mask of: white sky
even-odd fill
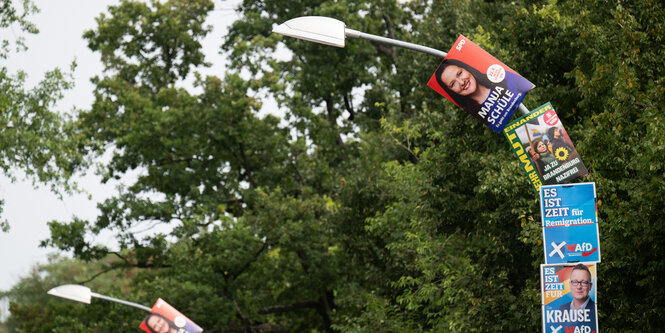
[[[88,109],[93,100],[93,86],[88,79],[102,71],[99,55],[90,51],[81,37],[84,31],[95,27],[95,18],[110,5],[119,4],[118,0],[32,0],[42,11],[29,19],[41,30],[38,35],[25,35],[28,51],[10,57],[4,64],[12,74],[19,69],[24,70],[29,76],[26,84],[31,87],[43,77],[44,72],[57,67],[67,71],[74,58],[78,64],[75,73],[75,88],[67,92],[57,109],[68,111],[73,108]],[[45,187],[33,188],[31,181],[21,181],[21,173],[16,173],[20,180],[13,184],[7,177],[0,175],[0,198],[5,201],[2,217],[8,219],[12,229],[7,233],[0,232],[0,290],[8,290],[36,264],[46,262],[48,254],[56,250],[40,248],[38,242],[49,237],[47,222],[52,220],[67,221],[73,216],[93,220],[98,214],[95,204],[115,193],[115,185],[101,185],[95,176],[88,176],[80,180],[81,186],[93,196],[89,201],[86,194],[71,196],[60,200]],[[203,44],[208,61],[214,65],[204,73],[223,76],[227,62],[218,53],[222,37],[226,32],[226,26],[238,17],[232,9],[240,0],[222,1],[216,0],[216,10],[209,17],[208,22],[215,28]],[[0,37],[11,38],[20,31],[0,31]],[[0,319],[2,314],[6,305],[0,304]]]

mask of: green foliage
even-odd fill
[[[74,171],[85,163],[77,148],[77,137],[73,132],[73,125],[68,116],[53,110],[56,102],[62,98],[62,93],[73,86],[71,74],[75,66],[73,62],[69,72],[57,69],[47,72],[41,82],[31,88],[26,88],[26,74],[21,71],[12,74],[5,66],[0,66],[0,169],[4,175],[14,181],[18,169],[34,181],[49,184],[52,190],[57,193],[74,190],[76,185],[68,181]],[[17,53],[25,50],[23,33],[38,33],[37,29],[28,19],[30,15],[38,11],[29,0],[19,1],[1,0],[0,5],[0,28],[3,32],[11,30],[14,40],[2,39],[0,49],[0,59],[5,59],[11,56],[21,56]],[[0,230],[8,232],[10,223],[3,220],[0,224]]]
[[[110,257],[95,263],[84,263],[80,261],[53,256],[47,264],[36,265],[31,272],[9,291],[0,293],[0,297],[9,299],[11,315],[5,324],[9,332],[111,332],[135,332],[145,314],[139,310],[97,299],[93,299],[90,305],[81,304],[47,295],[46,291],[62,284],[83,283],[97,293],[113,297],[131,300],[138,295],[129,283],[133,271],[121,272],[108,272],[108,268],[117,260]]]
[[[28,19],[29,15],[39,11],[30,0],[20,0],[21,10],[17,10],[17,4],[20,1],[2,0],[0,3],[0,29],[4,29],[16,27],[22,32],[33,33],[37,33],[38,31],[36,27]],[[19,51],[27,49],[24,43],[24,37],[16,34],[14,36],[17,40],[2,40],[0,50],[0,58],[6,59],[11,50]],[[15,46],[12,48],[12,43]]]
[[[85,32],[84,36],[89,42],[88,46],[91,50],[100,52],[106,71],[115,72],[117,76],[132,84],[140,81],[143,88],[151,88],[156,92],[162,87],[177,79],[186,77],[192,66],[204,64],[204,56],[200,49],[199,38],[209,32],[210,28],[204,25],[206,14],[214,7],[211,0],[196,0],[194,1],[174,1],[163,3],[154,0],[149,3],[130,1],[121,1],[121,5],[109,7],[109,19],[104,13],[97,18],[98,30]]]
[[[204,65],[198,41],[209,31],[201,24],[212,7],[209,1],[170,1],[158,2],[123,1],[98,19],[98,27],[86,33],[91,49],[100,52],[107,71],[96,79],[96,100],[91,109],[82,111],[75,123],[81,154],[100,155],[110,150],[111,160],[101,170],[107,180],[138,172],[136,180],[100,206],[101,216],[95,221],[51,222],[52,238],[43,243],[87,260],[106,258],[112,250],[90,238],[106,230],[116,234],[121,250],[113,267],[142,270],[130,279],[141,303],[151,303],[160,296],[209,331],[228,332],[348,332],[443,332],[537,331],[541,329],[539,266],[543,261],[538,200],[503,137],[495,134],[424,85],[441,59],[358,40],[348,40],[346,48],[338,49],[272,35],[272,26],[302,15],[323,15],[343,20],[351,28],[447,50],[458,34],[464,34],[538,85],[524,102],[533,107],[551,100],[581,154],[597,187],[603,261],[599,266],[599,324],[604,331],[656,331],[663,326],[664,294],[658,278],[663,275],[664,149],[665,62],[663,42],[665,8],[654,0],[628,4],[622,1],[518,1],[514,2],[458,1],[244,1],[223,45],[234,67],[222,77],[197,78],[197,93],[179,87],[187,74]],[[274,97],[284,113],[283,119],[259,113],[263,95]],[[164,232],[136,233],[157,224],[168,225]]]

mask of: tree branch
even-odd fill
[[[336,116],[334,110],[333,104],[331,96],[327,96],[325,99],[326,108],[327,112],[327,117],[331,127],[334,133],[335,140],[338,146],[344,146],[344,143],[340,135],[337,130]]]
[[[350,114],[348,119],[353,121],[355,112],[353,107],[351,98],[350,94],[345,94],[343,98],[346,109],[349,113]]]
[[[318,311],[322,317],[326,330],[326,332],[331,333],[335,331],[332,328],[332,320],[330,316],[331,308],[332,293],[329,294],[326,290],[322,290],[321,294],[319,298],[319,302]]]
[[[92,281],[101,275],[108,272],[121,267],[122,266],[111,266],[104,270],[100,272],[99,272],[88,279],[81,281],[76,281],[73,283],[83,285]]]
[[[305,302],[298,302],[286,305],[281,305],[265,307],[266,308],[259,309],[258,313],[263,314],[280,313],[307,308],[312,309],[319,309],[319,303],[314,301],[307,301]]]
[[[277,325],[270,323],[260,323],[262,324],[250,325],[246,327],[232,326],[230,325],[223,328],[223,332],[240,332],[244,333],[248,332],[265,333],[285,333],[289,332],[289,331]],[[204,331],[207,333],[214,333],[217,331]]]
[[[398,50],[392,46],[387,45],[385,44],[372,41],[371,44],[380,52],[385,54],[393,59],[398,56]],[[395,39],[393,27],[393,23],[388,15],[384,13],[382,16],[386,26],[387,33],[389,38]]]

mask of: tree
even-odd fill
[[[94,224],[83,221],[51,224],[53,238],[47,244],[70,250],[79,258],[90,260],[107,256],[111,251],[104,246],[88,243],[85,235],[107,228],[117,230],[121,250],[132,249],[129,255],[116,254],[122,257],[127,267],[160,268],[157,273],[147,272],[142,287],[153,295],[158,292],[179,296],[173,304],[188,304],[188,315],[202,326],[222,330],[243,330],[247,327],[267,327],[279,331],[279,326],[268,321],[259,322],[247,316],[265,311],[264,318],[282,310],[272,307],[258,308],[238,286],[277,283],[264,274],[246,283],[248,270],[264,272],[273,265],[284,271],[303,269],[289,260],[299,257],[310,262],[308,273],[318,277],[327,273],[314,264],[326,259],[327,244],[306,237],[320,234],[332,204],[291,177],[298,164],[312,163],[302,142],[287,143],[288,131],[278,126],[278,119],[271,117],[258,118],[258,101],[246,96],[249,85],[236,74],[230,74],[223,78],[200,78],[197,83],[203,92],[198,96],[176,86],[194,67],[204,65],[198,40],[209,30],[203,26],[204,15],[213,8],[210,1],[186,2],[179,1],[143,3],[126,1],[109,9],[110,16],[98,18],[99,30],[86,33],[91,49],[100,51],[107,69],[106,76],[97,78],[96,100],[91,110],[83,111],[79,116],[80,135],[88,140],[80,150],[100,154],[108,147],[114,148],[110,162],[103,171],[108,178],[139,168],[145,171],[125,192],[101,205],[102,215]],[[275,259],[270,259],[281,252],[272,243],[289,242],[289,229],[265,218],[263,206],[272,206],[275,214],[282,214],[283,220],[296,219],[289,224],[320,222],[313,230],[303,229],[297,243]],[[177,224],[171,234],[179,242],[169,244],[166,235],[156,234],[139,240],[133,233],[135,228],[156,222]],[[313,285],[301,290],[304,301],[298,300],[303,307],[314,308],[327,301],[326,291]],[[229,257],[221,262],[210,254],[227,251]],[[253,295],[260,300],[277,297],[270,292]],[[211,309],[229,309],[229,313],[210,316]],[[294,195],[311,197],[303,204],[293,199]],[[192,295],[216,295],[207,299],[188,299]],[[325,321],[329,311],[323,308],[320,321]],[[186,267],[201,267],[201,271],[192,272]],[[192,288],[181,286],[185,278]],[[283,290],[290,282],[278,283]],[[201,276],[200,280],[190,280],[193,275]],[[241,241],[243,248],[233,249]]]
[[[28,276],[23,277],[11,290],[0,293],[0,298],[9,299],[11,315],[6,323],[8,332],[97,332],[101,331],[126,332],[135,332],[146,313],[139,310],[96,299],[87,305],[50,296],[45,291],[63,284],[79,283],[88,285],[94,292],[124,299],[134,297],[139,291],[133,289],[130,282],[133,272],[109,272],[106,267],[118,259],[109,257],[92,264],[56,256],[50,256],[48,263],[35,265]]]
[[[504,140],[423,85],[441,60],[355,39],[342,50],[272,35],[271,26],[301,15],[333,16],[360,30],[447,50],[460,32],[538,85],[524,102],[528,107],[551,101],[576,145],[598,189],[603,261],[599,266],[599,321],[604,330],[656,331],[662,325],[663,291],[657,279],[662,273],[663,149],[663,56],[663,5],[648,1],[643,3],[565,1],[561,2],[409,1],[333,2],[244,1],[239,8],[242,18],[233,24],[223,46],[230,54],[234,69],[222,77],[197,78],[198,94],[179,87],[182,79],[204,63],[199,42],[208,29],[202,25],[211,1],[173,1],[143,3],[126,0],[98,19],[98,28],[85,34],[91,48],[100,52],[107,70],[96,81],[96,103],[78,115],[79,152],[100,154],[111,148],[112,159],[102,170],[108,179],[139,169],[137,181],[101,205],[102,216],[95,221],[52,222],[50,245],[89,261],[114,253],[104,245],[90,242],[88,236],[107,229],[115,232],[121,245],[119,266],[142,269],[133,280],[147,302],[159,294],[207,330],[225,332],[338,331],[532,331],[540,329],[539,265],[543,262],[538,200]],[[283,119],[259,115],[262,93],[275,97],[284,113]],[[170,224],[172,232],[136,236],[135,231],[154,224]],[[288,56],[274,54],[285,47]]]
[[[76,150],[76,136],[71,135],[72,129],[67,116],[54,110],[55,103],[62,98],[63,91],[71,88],[73,84],[70,74],[59,69],[48,72],[40,83],[32,88],[25,88],[25,72],[12,73],[4,66],[0,66],[0,129],[0,170],[14,181],[14,174],[18,169],[34,180],[49,184],[54,192],[59,193],[75,189],[75,185],[68,181],[75,169],[85,163]],[[17,28],[20,33],[38,33],[37,28],[28,21],[28,17],[37,10],[30,0],[19,1],[23,6],[19,11],[11,0],[1,0],[0,5],[0,29],[10,29]],[[0,51],[0,59],[7,59],[14,51],[19,52],[25,49],[22,36],[18,35],[15,40],[3,39]],[[7,220],[0,222],[0,229],[6,231],[10,228]]]

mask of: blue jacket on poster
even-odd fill
[[[481,105],[478,114],[489,127],[494,131],[498,133],[504,128],[517,108],[518,108],[528,91],[534,87],[532,83],[520,76],[506,70],[504,80],[493,87],[491,92],[487,99]]]
[[[591,327],[592,330],[596,330],[596,308],[595,304],[593,300],[589,299],[587,305],[586,303],[585,309],[589,309],[589,322],[576,321],[578,322],[570,322],[570,325],[577,326],[585,325]],[[567,311],[571,309],[571,305],[572,301],[562,304],[558,309],[562,311]]]

